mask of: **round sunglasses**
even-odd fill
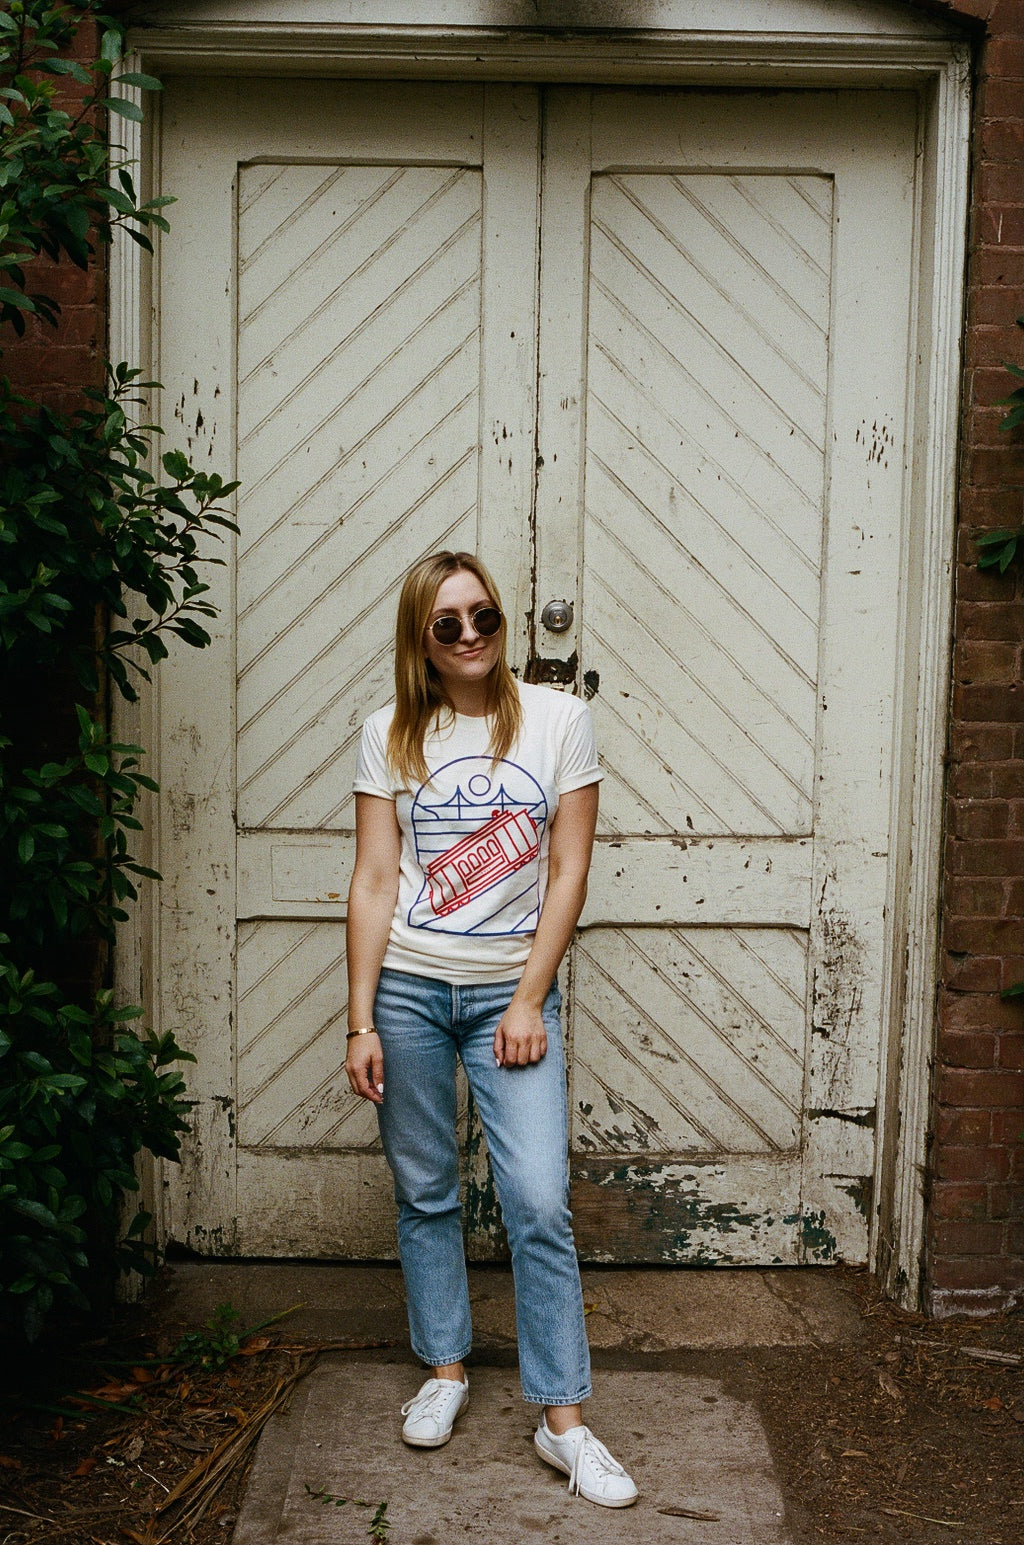
[[[461,639],[464,628],[463,617],[453,614],[437,617],[429,626],[429,630],[436,642],[445,647],[454,646]],[[503,621],[502,613],[498,608],[491,606],[483,606],[470,614],[470,621],[476,634],[484,638],[491,637],[499,631]]]

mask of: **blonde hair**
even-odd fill
[[[440,586],[451,574],[466,571],[476,575],[495,607],[502,609],[497,587],[481,560],[471,553],[444,551],[420,559],[407,573],[398,603],[395,649],[395,688],[396,706],[387,741],[387,758],[403,782],[428,782],[429,774],[424,755],[424,738],[433,721],[438,722],[442,708],[455,710],[435,670],[426,657],[423,644],[425,630]],[[502,651],[489,679],[488,712],[492,722],[489,746],[494,762],[501,760],[515,743],[521,727],[522,713],[516,681],[505,659],[507,628],[504,616],[498,636]]]

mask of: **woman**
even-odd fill
[[[395,660],[396,702],[368,717],[363,729],[355,784],[357,849],[348,907],[349,1030],[346,1070],[353,1092],[376,1105],[384,1149],[394,1177],[412,1346],[432,1375],[404,1408],[403,1440],[421,1448],[444,1445],[470,1396],[463,1361],[471,1347],[471,1323],[459,1201],[455,1103],[455,1056],[461,1058],[483,1124],[512,1255],[523,1394],[544,1409],[534,1441],[540,1457],[570,1477],[570,1490],[604,1506],[623,1507],[637,1500],[636,1485],[583,1423],[580,1402],[590,1394],[588,1345],[567,1194],[567,1105],[556,974],[582,909],[596,821],[598,768],[589,711],[579,698],[516,682],[505,660],[506,627],[496,587],[481,562],[471,554],[443,552],[418,561],[407,575],[399,601]]]

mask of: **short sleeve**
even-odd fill
[[[360,740],[353,790],[357,793],[366,793],[389,799],[395,799],[395,791],[391,781],[386,754],[386,746],[381,714],[373,714],[364,722]]]
[[[578,698],[568,698],[572,711],[565,726],[558,764],[556,787],[560,795],[601,780],[603,776],[598,760],[591,713],[588,705]]]

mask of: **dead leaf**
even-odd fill
[[[152,1370],[144,1367],[139,1366],[132,1369],[132,1378],[137,1383],[148,1383],[153,1381],[155,1376]]]
[[[871,1457],[866,1451],[854,1450],[844,1450],[839,1457],[859,1457],[867,1459]]]
[[[239,1348],[240,1355],[250,1356],[266,1350],[272,1346],[274,1340],[268,1335],[257,1335],[248,1338]]]
[[[73,1477],[84,1477],[89,1475],[95,1467],[97,1460],[96,1455],[86,1457],[81,1460],[75,1469],[71,1472]]]
[[[895,1400],[902,1402],[903,1398],[902,1392],[896,1382],[888,1372],[881,1370],[878,1375],[878,1382],[883,1391]]]
[[[136,1432],[129,1440],[124,1447],[123,1452],[125,1459],[133,1463],[137,1461],[141,1455],[145,1446],[145,1438],[141,1432]]]
[[[15,1458],[4,1454],[0,1454],[0,1468],[14,1470],[23,1468],[23,1462]]]
[[[983,1409],[994,1411],[1001,1411],[1004,1407],[1004,1403],[999,1396],[994,1396],[982,1403]]]

